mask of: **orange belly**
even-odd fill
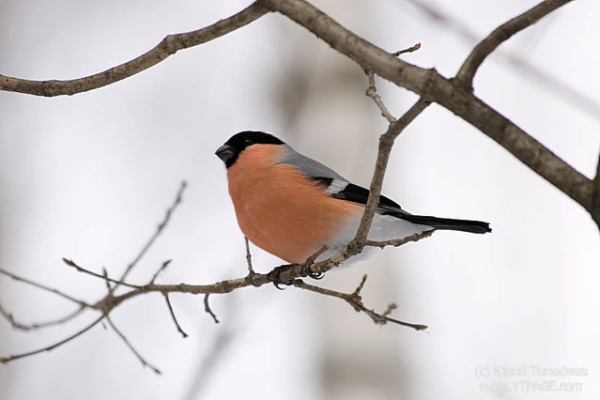
[[[290,263],[301,263],[334,239],[349,217],[360,216],[363,210],[361,206],[331,197],[325,192],[325,188],[316,182],[304,178],[293,165],[281,164],[270,165],[257,169],[240,169],[243,165],[234,166],[228,171],[229,191],[234,205],[239,226],[248,239],[262,249]]]

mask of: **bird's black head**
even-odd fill
[[[234,164],[240,153],[248,147],[254,144],[272,144],[277,145],[284,144],[284,142],[270,134],[258,131],[245,131],[236,134],[229,139],[224,145],[218,148],[215,154],[224,162],[227,168]]]

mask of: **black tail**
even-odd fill
[[[440,218],[429,216],[421,216],[408,214],[399,216],[400,218],[418,224],[427,225],[442,230],[454,230],[482,234],[492,231],[487,222],[467,220],[450,219],[446,218]]]

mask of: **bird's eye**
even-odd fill
[[[247,146],[249,146],[253,144],[253,141],[250,139],[245,139],[244,141],[244,145]]]

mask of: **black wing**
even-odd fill
[[[417,224],[430,226],[437,229],[448,230],[455,230],[474,233],[483,233],[492,232],[489,223],[480,221],[452,219],[429,216],[413,215],[403,210],[400,205],[388,198],[382,195],[378,207],[378,212],[383,215],[390,215]],[[370,191],[367,189],[351,183],[346,183],[341,190],[330,192],[332,197],[359,204],[366,205]],[[329,189],[335,179],[322,177],[315,177],[314,179]]]
[[[345,200],[359,204],[366,205],[370,192],[370,190],[354,184],[352,183],[347,183],[341,190],[330,193],[333,198]],[[381,194],[378,208],[381,214],[392,214],[397,213],[404,214],[408,214],[403,210],[399,204],[388,198],[382,195]],[[328,188],[333,184],[334,178],[316,177],[313,179],[321,183]]]

